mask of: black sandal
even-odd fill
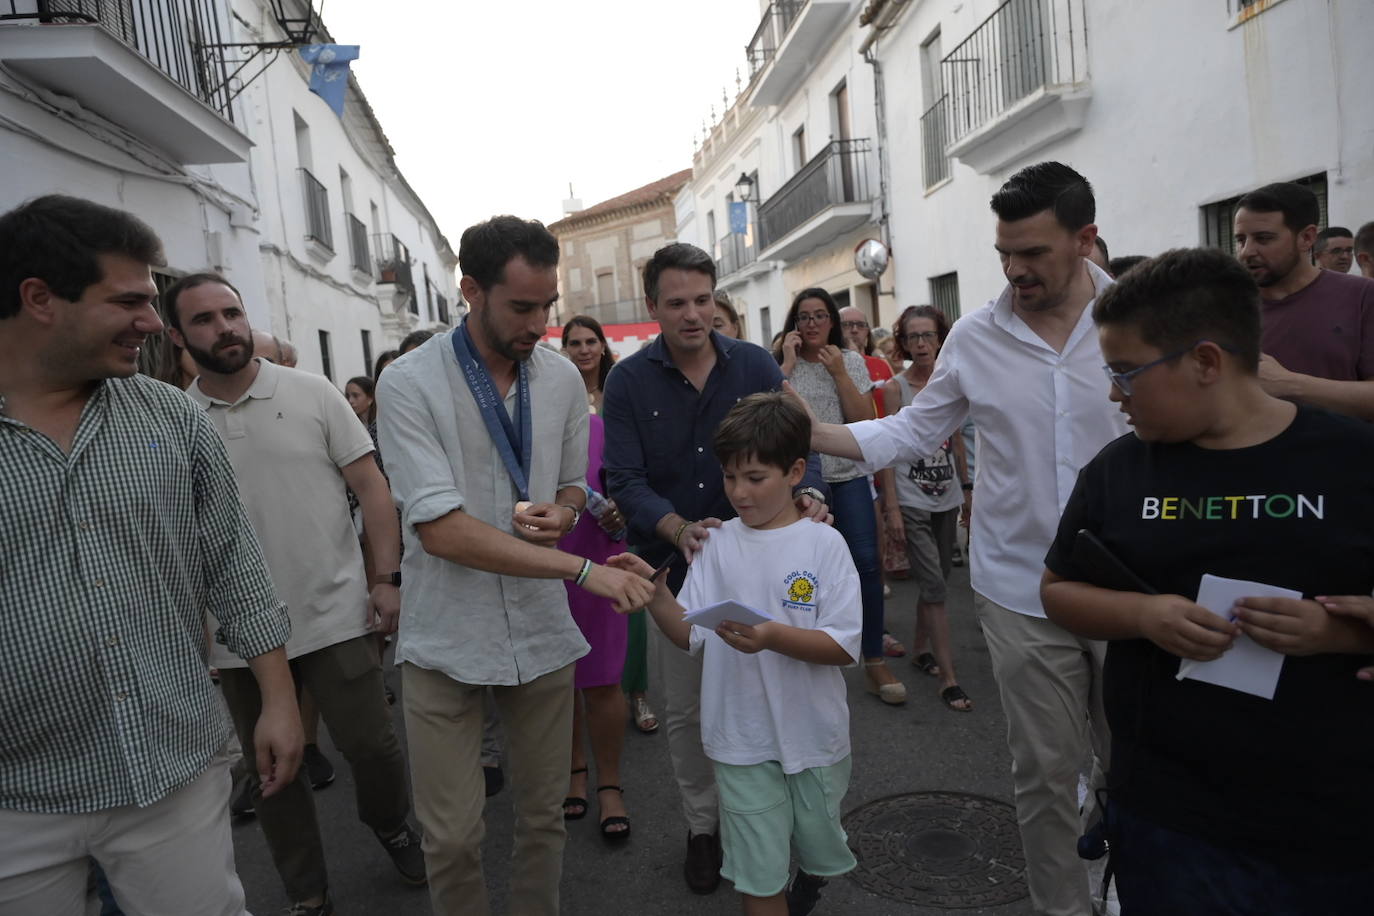
[[[950,709],[960,712],[971,712],[973,707],[971,699],[959,685],[955,684],[945,688],[940,693],[940,697]],[[960,701],[966,701],[969,705],[965,707],[958,707],[953,704]]]
[[[578,820],[586,816],[589,809],[588,798],[569,796],[564,798],[563,807],[563,817],[565,821]],[[572,770],[570,775],[584,774],[588,772],[588,767],[584,767]]]
[[[927,651],[918,654],[913,657],[911,662],[913,666],[928,676],[934,677],[940,675],[939,667],[933,654]]]
[[[619,842],[628,838],[632,829],[628,816],[615,815],[602,818],[599,824],[601,835],[606,842]],[[604,791],[617,791],[623,796],[623,790],[620,786],[612,785],[604,785],[596,788],[598,794]],[[608,830],[607,827],[624,825],[624,830]]]

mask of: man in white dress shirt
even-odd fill
[[[970,416],[980,431],[971,542],[971,578],[1007,721],[1018,816],[1034,910],[1047,916],[1089,916],[1092,912],[1086,868],[1075,852],[1081,826],[1076,793],[1080,768],[1092,748],[1105,770],[1109,744],[1099,690],[1104,644],[1076,637],[1046,619],[1038,593],[1044,558],[1080,469],[1107,443],[1126,432],[1125,422],[1109,399],[1090,304],[1113,281],[1088,260],[1096,235],[1094,198],[1089,183],[1072,169],[1054,161],[1030,166],[1013,175],[991,199],[997,217],[996,246],[1008,284],[996,300],[956,322],[947,339],[930,383],[896,416],[846,425],[817,424],[812,437],[816,451],[853,458],[870,471],[930,454]]]

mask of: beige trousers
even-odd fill
[[[416,814],[424,833],[422,844],[435,916],[486,916],[490,911],[481,864],[485,787],[479,760],[485,716],[482,700],[488,687],[459,682],[444,674],[407,663],[402,665],[405,720]],[[516,821],[508,912],[522,916],[557,916],[565,831],[562,806],[569,780],[574,668],[572,664],[522,685],[490,687],[504,730]]]
[[[98,912],[99,904],[87,901],[88,857],[101,864],[117,901],[127,916],[246,916],[244,893],[235,869],[228,811],[231,780],[227,755],[221,754],[194,780],[148,807],[127,806],[84,814],[45,814],[0,810],[0,916],[78,916]]]
[[[702,659],[682,650],[664,635],[652,617],[648,616],[653,672],[661,679],[664,690],[663,716],[673,771],[682,802],[683,813],[691,834],[711,834],[717,830],[719,822],[718,797],[713,763],[705,754],[701,740],[700,701],[702,677]]]
[[[975,606],[984,632],[1007,721],[1018,822],[1026,859],[1028,883],[1034,911],[1043,916],[1091,916],[1092,911],[1086,862],[1077,856],[1076,843],[1084,828],[1077,795],[1080,771],[1091,765],[1090,789],[1095,792],[1108,765],[1110,742],[1102,701],[1101,675],[1106,643],[1079,638],[1048,620],[1012,612],[975,592]]]

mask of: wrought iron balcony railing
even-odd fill
[[[871,200],[867,168],[871,142],[866,138],[831,141],[781,188],[760,205],[758,213],[759,249],[766,249],[811,218],[831,206]]]
[[[80,23],[97,24],[148,59],[155,66],[223,117],[232,122],[228,73],[223,57],[208,53],[206,48],[223,44],[216,0],[0,0],[0,20],[36,20],[45,25]]]
[[[941,62],[943,81],[949,99],[948,142],[953,143],[990,122],[1041,87],[1074,85],[1087,79],[1086,33],[1084,26],[1083,0],[1007,0]]]
[[[921,116],[920,123],[922,142],[924,187],[928,190],[943,181],[949,178],[951,173],[950,161],[946,149],[949,143],[948,96],[943,96]]]
[[[790,29],[806,0],[775,0],[768,7],[755,34],[746,47],[746,55],[751,79],[770,62]]]
[[[350,251],[352,268],[360,273],[372,276],[373,272],[369,251],[367,226],[364,222],[351,213],[346,213],[346,219],[350,243]]]
[[[334,248],[332,233],[332,221],[330,217],[327,188],[305,168],[299,168],[304,197],[306,220],[306,238],[317,242],[332,252]]]
[[[719,277],[726,277],[756,261],[756,246],[747,242],[745,235],[737,233],[729,233],[718,241],[719,256],[717,267]]]
[[[382,284],[395,284],[399,290],[414,291],[414,285],[408,248],[396,236],[386,233],[373,236],[373,248],[377,258],[377,283]]]

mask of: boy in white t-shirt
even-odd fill
[[[739,516],[714,531],[694,560],[676,600],[661,579],[650,609],[661,630],[681,649],[704,654],[701,702],[702,742],[714,765],[720,797],[724,874],[742,895],[745,914],[805,914],[815,906],[826,877],[848,873],[856,864],[840,822],[840,807],[851,772],[846,686],[838,667],[858,663],[862,617],[858,575],[843,537],[833,528],[801,518],[791,495],[805,471],[811,424],[803,409],[781,393],[760,393],[742,399],[719,425],[713,447],[723,468],[726,494]],[[683,620],[684,608],[701,609],[729,599],[766,613],[774,619],[754,626],[726,621],[712,631]],[[608,562],[649,576],[652,571],[644,561],[627,553]],[[800,869],[789,887],[789,847],[795,847]]]

